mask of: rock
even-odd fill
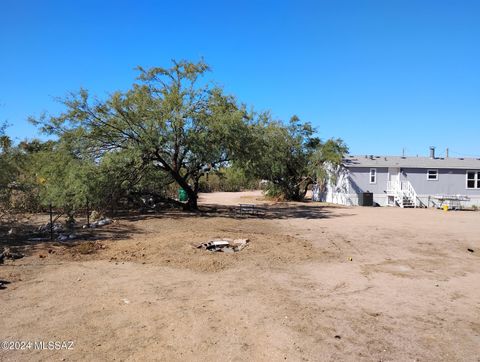
[[[467,250],[472,253],[474,252],[474,250],[470,248],[467,249]]]

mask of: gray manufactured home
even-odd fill
[[[480,206],[480,158],[453,158],[449,157],[441,158],[435,156],[435,150],[432,146],[429,157],[373,156],[375,155],[349,156],[345,157],[341,167],[335,171],[335,177],[331,177],[323,198],[325,201],[347,205],[357,205],[362,203],[363,196],[367,194],[373,194],[373,202],[378,205],[383,206],[416,207],[438,207],[446,203],[460,204],[467,207]]]

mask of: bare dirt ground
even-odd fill
[[[12,361],[69,360],[108,360],[281,361],[480,361],[480,212],[446,212],[428,209],[352,208],[305,203],[267,203],[258,192],[243,193],[218,193],[202,195],[203,213],[170,212],[119,219],[116,223],[102,228],[102,238],[66,246],[59,243],[42,243],[26,246],[27,257],[0,265],[0,280],[11,282],[0,293],[0,340],[19,341],[74,341],[73,350],[0,351],[0,360]],[[214,253],[193,248],[191,244],[206,241],[215,237],[250,238],[250,245],[241,252],[233,254]],[[264,217],[234,218],[229,208],[240,203],[262,204],[267,211]]]

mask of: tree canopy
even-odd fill
[[[315,182],[323,183],[326,176],[324,172],[325,164],[339,164],[344,155],[348,150],[341,139],[331,139],[323,142],[315,135],[315,130],[310,123],[301,121],[297,116],[293,116],[287,124],[277,121],[273,121],[268,113],[260,116],[261,120],[255,133],[255,156],[247,159],[244,166],[250,173],[259,178],[270,181],[267,191],[271,196],[280,196],[288,200],[301,200],[305,197],[308,187]]]
[[[123,152],[133,152],[138,155],[143,165],[153,165],[167,174],[176,183],[187,192],[189,198],[188,205],[194,210],[197,206],[197,197],[199,180],[205,170],[224,165],[244,151],[244,145],[251,134],[250,119],[244,107],[239,107],[233,97],[225,95],[221,89],[201,82],[200,78],[210,69],[205,62],[174,61],[170,68],[157,67],[148,69],[138,68],[139,76],[136,83],[126,92],[116,91],[106,101],[90,97],[85,89],[71,95],[62,101],[66,108],[65,112],[58,116],[50,117],[45,116],[32,120],[35,124],[40,124],[45,132],[58,135],[62,140],[67,140],[81,152],[87,152],[93,160],[97,160],[108,153]]]
[[[308,187],[314,182],[325,183],[325,164],[339,164],[347,148],[341,139],[332,139],[322,143],[311,124],[293,116],[288,123],[272,119],[269,112],[257,113],[249,111],[232,96],[226,95],[222,89],[206,81],[204,77],[211,68],[204,62],[174,61],[170,67],[138,68],[138,78],[127,91],[115,91],[104,99],[92,96],[84,88],[60,100],[64,106],[62,114],[51,116],[44,115],[30,120],[48,134],[57,136],[54,140],[44,142],[37,140],[24,141],[12,148],[10,140],[4,133],[5,128],[0,127],[0,161],[10,168],[9,174],[0,171],[0,181],[8,183],[14,180],[37,199],[38,206],[52,204],[69,212],[89,202],[91,206],[99,208],[116,205],[121,199],[150,195],[161,196],[167,188],[171,197],[172,186],[184,189],[188,196],[187,208],[196,209],[198,191],[207,189],[206,178],[200,183],[200,178],[208,173],[218,176],[218,185],[222,184],[222,177],[228,177],[230,188],[241,189],[241,182],[251,184],[253,180],[263,179],[269,181],[268,193],[292,200],[303,200]]]

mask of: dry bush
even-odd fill
[[[92,254],[96,252],[97,248],[96,243],[92,241],[88,241],[90,242],[84,242],[76,246],[75,249],[78,253],[83,254]]]

